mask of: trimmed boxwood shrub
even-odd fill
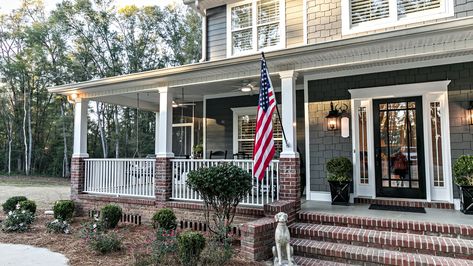
[[[103,226],[107,229],[111,229],[116,227],[122,215],[122,210],[118,205],[108,204],[101,209],[101,222]]]
[[[163,229],[168,230],[176,229],[177,226],[176,217],[174,213],[171,209],[167,208],[163,208],[158,211],[154,214],[152,218],[153,226],[154,228],[158,228],[158,227]]]
[[[453,169],[453,174],[455,178],[455,183],[459,186],[473,186],[473,155],[462,155],[454,162]]]
[[[10,197],[6,202],[2,204],[3,210],[6,214],[7,213],[10,211],[14,211],[16,208],[16,206],[19,202],[29,200],[24,196],[13,196],[15,197]]]
[[[21,211],[22,210],[26,210],[32,213],[33,214],[37,213],[36,212],[37,207],[35,202],[31,200],[26,200],[24,201],[20,201],[19,203]]]
[[[205,239],[201,233],[191,231],[187,231],[182,233],[177,237],[178,241],[178,250],[179,258],[183,266],[191,266],[198,265],[202,251],[205,247]]]
[[[57,200],[53,208],[54,214],[54,218],[61,220],[65,220],[69,221],[73,218],[74,214],[75,205],[73,201],[71,200],[59,200],[58,202]]]
[[[351,181],[352,177],[351,176],[353,168],[352,162],[347,158],[345,157],[337,157],[330,159],[326,164],[326,169],[328,173],[327,177],[328,181],[347,182]]]

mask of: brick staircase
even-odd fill
[[[432,222],[413,221],[355,216],[304,211],[300,211],[298,215],[298,222],[294,223],[289,226],[296,259],[299,265],[342,265],[346,264],[353,265],[473,265],[473,226],[449,224],[443,224]]]

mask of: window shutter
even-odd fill
[[[359,24],[364,22],[377,20],[389,17],[389,0],[350,0],[351,14],[351,22],[352,26]]]
[[[398,0],[398,15],[401,16],[406,15],[412,13],[428,10],[438,8],[440,7],[440,0]]]

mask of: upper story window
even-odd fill
[[[343,34],[350,34],[389,27],[393,27],[405,24],[413,23],[453,16],[453,0],[343,0],[342,9],[342,26]]]
[[[248,0],[232,4],[227,6],[227,25],[228,33],[227,44],[228,42],[227,51],[228,55],[232,56],[245,54],[272,49],[282,48],[284,44],[284,18],[284,1],[278,0]]]

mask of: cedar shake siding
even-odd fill
[[[304,42],[303,15],[304,17],[303,6],[303,0],[287,0],[286,3],[286,47],[290,47],[302,45]]]

